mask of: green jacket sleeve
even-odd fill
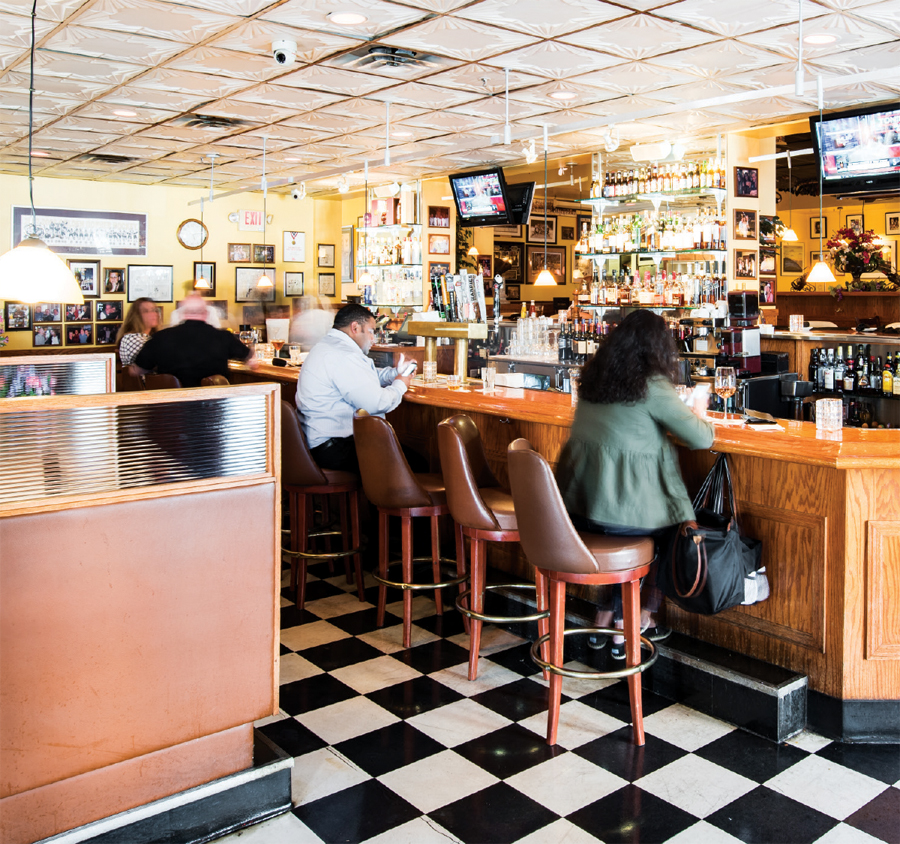
[[[709,421],[698,418],[680,399],[672,384],[663,378],[653,378],[648,385],[648,408],[651,415],[661,426],[679,441],[691,449],[706,449],[712,446],[714,438],[714,427]]]

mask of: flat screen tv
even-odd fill
[[[890,104],[846,111],[825,115],[820,119],[818,115],[810,117],[811,135],[821,170],[823,194],[879,193],[892,191],[900,193],[900,102]]]
[[[510,225],[527,225],[530,214],[535,190],[535,182],[507,184],[507,191],[510,207]]]
[[[458,214],[459,223],[464,227],[504,225],[510,223],[509,212],[510,206],[503,171],[499,168],[492,168],[484,170],[468,172],[449,176],[451,188]]]

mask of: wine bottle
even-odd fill
[[[885,395],[892,395],[893,391],[893,380],[894,382],[892,355],[888,353],[882,373],[882,393]]]
[[[829,348],[825,360],[822,377],[823,379],[822,388],[824,392],[830,393],[834,392],[834,350]]]

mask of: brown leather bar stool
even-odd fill
[[[282,432],[282,487],[289,495],[290,527],[290,549],[282,548],[283,553],[291,557],[291,587],[294,591],[298,608],[304,608],[307,566],[309,561],[332,561],[339,558],[345,558],[347,583],[352,583],[349,557],[353,557],[358,598],[364,602],[363,580],[361,566],[358,499],[359,479],[354,473],[321,469],[313,459],[293,406],[282,400],[281,428]],[[328,497],[338,496],[341,527],[339,531],[326,528],[318,531],[309,531],[312,522],[312,495]],[[343,550],[318,553],[308,550],[309,538],[338,536],[343,537]]]
[[[182,385],[176,376],[169,374],[155,374],[151,373],[143,376],[145,389],[149,390],[170,389],[181,389]]]
[[[391,425],[381,417],[369,415],[365,410],[357,410],[353,421],[354,437],[364,491],[369,500],[379,509],[379,571],[375,578],[379,584],[377,623],[380,628],[384,621],[387,586],[403,590],[404,607],[403,624],[403,646],[409,648],[411,641],[412,592],[416,590],[437,590],[462,583],[466,578],[462,552],[459,546],[461,535],[457,530],[457,578],[441,581],[440,564],[454,562],[440,557],[439,530],[439,516],[449,514],[444,483],[440,475],[412,472]],[[402,581],[388,580],[388,520],[392,515],[401,518],[401,549]],[[428,517],[431,521],[431,557],[413,558],[412,521],[414,517]],[[413,563],[431,561],[433,582],[415,583],[413,579]],[[442,614],[441,598],[436,592],[436,612]]]
[[[437,429],[439,452],[450,512],[458,527],[470,540],[469,589],[460,593],[456,603],[457,609],[470,620],[470,648],[468,678],[473,680],[477,678],[482,622],[499,624],[546,619],[549,615],[548,610],[520,617],[492,616],[483,614],[485,590],[533,588],[530,584],[496,584],[486,587],[486,542],[520,542],[512,496],[504,491],[488,465],[478,428],[470,417],[460,414],[441,421]]]
[[[640,674],[656,661],[657,653],[655,645],[640,635],[639,582],[648,573],[654,557],[654,542],[646,537],[607,536],[576,531],[568,515],[549,464],[525,439],[518,439],[508,446],[508,466],[511,486],[523,549],[536,571],[539,607],[544,607],[549,586],[549,633],[547,620],[538,623],[541,635],[531,650],[532,659],[550,674],[549,687],[547,744],[556,744],[563,676],[584,679],[628,678],[628,683],[635,745],[644,745],[641,684]],[[624,613],[624,631],[611,628],[585,628],[564,630],[566,583],[622,586]],[[579,633],[624,634],[626,642],[626,668],[608,672],[571,670],[563,667],[564,636]],[[650,650],[649,658],[641,662],[641,643]]]
[[[200,387],[221,386],[229,386],[230,384],[229,380],[224,376],[220,374],[216,374],[203,378],[200,382]]]

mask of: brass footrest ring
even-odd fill
[[[451,579],[439,582],[415,583],[396,582],[381,577],[377,574],[372,574],[373,578],[380,584],[386,586],[403,590],[435,590],[460,584],[468,578],[467,574]],[[438,565],[442,568],[453,567],[455,572],[456,560],[441,557]],[[414,557],[412,561],[413,565],[427,563],[429,567],[433,564],[432,557]],[[388,562],[388,570],[402,565],[402,561],[396,560]]]
[[[647,659],[642,659],[638,665],[617,670],[609,671],[579,671],[562,667],[543,661],[540,656],[540,648],[542,644],[549,641],[550,637],[549,633],[537,639],[532,646],[530,655],[533,662],[543,669],[555,674],[570,678],[591,680],[624,678],[644,671],[652,665],[658,658],[658,652],[655,644],[645,637],[640,637],[641,646],[649,650],[650,654]],[[624,635],[621,628],[574,628],[562,631],[564,636],[583,634],[592,634],[599,633],[609,635]]]
[[[459,612],[467,617],[487,623],[498,624],[537,621],[549,617],[549,610],[528,615],[520,616],[492,616],[469,609],[463,605],[463,601],[469,601],[473,590],[469,589],[459,594],[455,602],[456,607]],[[504,589],[523,589],[536,592],[536,588],[533,584],[521,583],[495,584],[485,586],[484,591]]]
[[[293,551],[282,546],[281,550],[283,555],[310,560],[320,560],[325,561],[353,555],[359,552],[361,546],[347,550],[331,552],[315,552]]]

